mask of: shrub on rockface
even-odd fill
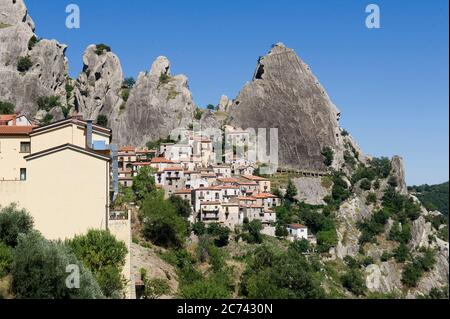
[[[25,72],[29,71],[33,64],[29,56],[25,56],[23,57],[19,57],[17,64],[17,70],[20,72]]]

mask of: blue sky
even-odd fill
[[[266,54],[272,43],[281,42],[294,49],[311,68],[342,112],[342,126],[351,132],[366,153],[376,156],[399,154],[406,160],[407,184],[436,183],[448,181],[449,147],[448,0],[423,1],[413,0],[380,1],[340,0],[305,1],[293,0],[235,0],[168,0],[139,0],[119,1],[97,0],[25,0],[40,37],[53,38],[68,45],[67,55],[69,59],[71,76],[76,77],[82,68],[82,52],[91,43],[107,43],[119,57],[126,76],[135,76],[141,71],[148,70],[156,56],[165,55],[172,61],[172,73],[186,74],[197,105],[216,104],[223,93],[234,99],[245,83],[251,79],[259,56]],[[80,6],[81,13],[81,29],[70,29],[65,28],[65,7],[72,2]],[[365,7],[370,3],[378,4],[381,10],[381,29],[366,29],[365,24]]]

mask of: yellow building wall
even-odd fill
[[[61,151],[28,161],[27,181],[21,182],[0,182],[0,206],[6,206],[13,202],[17,202],[19,206],[28,210],[33,217],[35,228],[41,232],[47,239],[61,239],[70,238],[78,234],[84,234],[90,229],[106,229],[109,198],[109,187],[108,162],[70,149]]]
[[[27,168],[27,164],[23,156],[29,155],[29,153],[20,153],[20,142],[28,142],[31,140],[27,137],[3,137],[3,135],[0,139],[0,180],[8,180],[12,181],[16,180],[20,180],[20,168]]]

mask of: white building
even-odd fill
[[[299,224],[291,224],[287,226],[287,229],[289,234],[289,238],[294,241],[294,240],[298,240],[303,239],[308,240],[308,229],[306,226]]]

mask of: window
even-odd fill
[[[20,152],[23,153],[30,153],[31,151],[31,143],[29,142],[21,142],[20,145]]]
[[[27,177],[26,168],[21,168],[20,171],[20,180],[22,181],[26,181]]]

